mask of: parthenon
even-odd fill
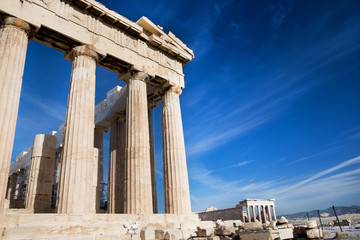
[[[138,234],[134,239],[202,239],[209,236],[224,236],[228,237],[235,235],[252,236],[254,225],[265,236],[276,236],[268,239],[289,239],[278,237],[281,231],[276,228],[276,218],[273,199],[265,201],[247,199],[240,203],[233,212],[236,216],[227,223],[201,220],[198,213],[192,213],[180,102],[180,96],[185,87],[184,82],[183,66],[194,58],[194,52],[171,32],[167,34],[158,26],[145,17],[133,22],[93,0],[0,0],[0,231],[1,239],[85,239],[99,240],[122,239]],[[11,162],[28,41],[36,41],[64,53],[64,58],[72,62],[70,84],[65,121],[58,129],[47,134],[40,133],[35,136],[32,146],[18,156],[15,162]],[[161,100],[163,168],[165,214],[158,213],[152,114],[152,109],[157,108]],[[117,73],[118,79],[126,83],[124,87],[116,86],[107,93],[107,98],[95,105],[96,65]],[[101,186],[104,170],[104,136],[105,132],[110,132],[107,215],[101,208]],[[257,215],[254,209],[258,206]]]
[[[154,155],[152,147],[151,120],[150,113],[158,101],[162,101],[165,202],[165,212],[171,214],[190,214],[191,210],[182,124],[179,97],[184,86],[184,76],[181,67],[195,57],[193,52],[172,33],[166,34],[146,17],[142,17],[135,23],[91,0],[68,1],[52,0],[48,1],[34,0],[19,1],[6,0],[0,2],[0,11],[2,20],[0,46],[0,77],[1,89],[0,124],[1,128],[0,143],[0,212],[3,212],[11,157],[15,131],[27,46],[30,40],[41,42],[65,53],[65,58],[73,62],[62,146],[60,163],[58,167],[60,171],[56,204],[58,214],[87,214],[96,212],[98,184],[102,169],[102,148],[103,135],[110,127],[111,135],[111,151],[109,198],[110,213],[149,214],[156,212],[156,192],[154,178]],[[102,121],[95,124],[95,65],[104,67],[119,74],[119,79],[127,83],[123,99],[116,105],[121,105]],[[39,181],[39,174],[46,163],[51,166],[56,154],[53,138],[42,135],[35,138],[31,159],[38,159],[32,163],[29,186],[32,198],[36,199],[37,191],[51,188],[46,183],[53,177],[48,174],[47,180]],[[35,205],[30,197],[26,201],[26,206]]]

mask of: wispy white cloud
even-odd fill
[[[56,119],[61,121],[65,121],[66,107],[66,103],[62,104],[52,101],[48,99],[44,99],[38,96],[34,95],[30,95],[26,93],[25,92],[22,96],[22,100],[26,101],[27,103],[39,108],[49,115],[50,116]]]
[[[193,155],[205,152],[220,146],[224,144],[234,138],[246,133],[248,131],[266,122],[270,119],[270,116],[266,116],[260,117],[261,116],[257,117],[246,122],[240,123],[238,127],[227,129],[223,132],[217,132],[214,134],[209,135],[211,136],[206,136],[201,140],[194,143],[189,144],[188,151],[188,155]]]
[[[159,176],[159,177],[163,179],[164,177],[163,176],[163,172],[156,168],[155,169],[155,174]]]
[[[297,163],[302,162],[309,159],[311,157],[301,157],[301,158],[288,163],[287,165],[291,165]]]
[[[232,167],[238,167],[243,166],[250,163],[252,161],[243,161],[241,162],[240,162],[236,164],[229,166]]]
[[[245,198],[276,198],[278,207],[282,213],[301,210],[310,205],[316,207],[315,200],[320,204],[331,204],[327,202],[335,201],[338,198],[344,197],[352,194],[360,196],[360,168],[353,169],[335,174],[335,172],[346,167],[355,165],[360,163],[360,156],[344,161],[332,167],[313,174],[305,178],[297,176],[295,179],[279,179],[263,182],[261,181],[257,182],[247,179],[242,179],[234,181],[229,181],[215,175],[216,172],[205,169],[197,169],[197,177],[191,179],[199,182],[217,191],[211,194],[211,198],[199,196],[194,193],[192,193],[198,201],[194,206],[200,211],[208,205],[213,205],[219,208],[226,208],[233,207],[239,201]]]
[[[201,128],[207,130],[202,135],[197,132],[197,134],[190,134],[193,136],[188,143],[187,151],[189,156],[191,156],[212,150],[226,143],[235,138],[243,135],[249,131],[258,127],[279,116],[284,110],[289,102],[302,94],[312,86],[308,85],[291,89],[293,84],[285,83],[287,87],[281,86],[280,89],[276,88],[272,93],[264,95],[246,103],[246,104],[229,112],[217,117],[209,116],[212,119],[216,119],[216,125],[221,127],[214,128],[214,126],[210,124],[207,128]],[[234,122],[234,120],[230,122],[229,119],[237,119]]]
[[[285,19],[290,13],[292,9],[294,2],[295,1],[287,1],[282,3],[286,3],[284,4],[276,4],[278,5],[271,4],[270,6],[271,12],[272,10],[271,24],[274,29],[278,29],[283,23]]]
[[[308,183],[321,177],[331,173],[335,171],[345,167],[351,165],[358,163],[360,163],[360,156],[359,156],[343,162],[335,166],[320,172],[300,182],[283,189],[276,192],[276,194],[280,194],[281,193],[286,192]]]

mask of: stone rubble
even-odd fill
[[[315,220],[311,220],[313,221],[308,221],[307,220],[306,225],[303,225],[294,227],[294,237],[296,238],[315,239],[319,239],[323,238],[323,233],[321,229],[317,224]]]
[[[289,224],[287,220],[284,220],[266,224],[263,224],[259,222],[254,222],[244,223],[240,220],[236,220],[220,221],[218,220],[215,227],[209,228],[203,228],[198,226],[196,231],[197,235],[196,237],[191,237],[191,239],[198,240],[235,240],[239,239],[244,240],[264,240],[287,239],[293,239],[293,228],[292,224]]]

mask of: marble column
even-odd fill
[[[181,93],[181,89],[172,87],[167,91],[166,91],[162,98],[162,119],[163,141],[163,157],[165,204],[165,213],[178,214],[191,214],[191,209],[189,188],[185,148],[182,121],[179,96]]]
[[[92,168],[94,160],[94,119],[95,97],[95,74],[97,54],[87,46],[84,45],[73,48],[69,54],[69,56],[73,61],[67,112],[64,128],[64,135],[63,150],[61,162],[61,169],[57,200],[57,212],[63,214],[82,214],[93,213],[95,210],[95,199],[91,198],[93,191],[93,184],[94,178]]]
[[[17,184],[17,179],[18,175],[17,173],[13,173],[9,178],[9,186],[7,199],[10,201],[9,206],[10,208],[14,208],[15,204],[14,202],[15,200],[15,195]]]
[[[272,217],[270,211],[270,206],[268,205],[266,206],[266,210],[268,217],[269,221],[272,222]]]
[[[254,205],[250,206],[252,207],[253,219],[255,223],[257,219],[256,218],[255,206]]]
[[[90,176],[89,174],[89,178],[91,178],[92,182],[92,187],[91,185],[92,191],[92,193],[90,201],[90,212],[95,213],[99,212],[99,208],[96,204],[99,196],[98,187],[98,167],[99,153],[99,149],[94,147],[93,150],[93,161],[91,165],[90,166],[91,171],[92,171]]]
[[[27,191],[25,204],[25,208],[29,209],[33,209],[35,213],[44,213],[49,212],[51,208],[52,188],[52,182],[54,174],[54,170],[57,140],[55,136],[51,135],[37,134],[34,139],[32,154],[31,158],[29,178],[27,187]]]
[[[272,209],[274,221],[276,221],[277,217],[276,218],[275,205],[272,205]]]
[[[264,219],[264,224],[267,220],[267,218],[265,209],[265,205],[262,206],[262,211]]]
[[[21,168],[17,173],[18,173],[18,179],[16,188],[16,192],[15,199],[17,200],[16,203],[16,208],[24,208],[25,206],[25,196],[26,188],[25,190],[26,183],[26,179],[25,168]]]
[[[96,207],[97,213],[100,209],[100,201],[101,187],[101,183],[103,183],[103,142],[104,134],[106,131],[106,129],[102,127],[95,127],[94,134],[94,147],[98,149],[98,158],[97,162],[98,164],[97,168],[98,168],[97,174],[96,197]]]
[[[152,191],[153,207],[153,213],[157,213],[158,212],[157,207],[157,198],[156,181],[155,162],[154,144],[153,137],[152,118],[152,113],[151,115],[152,108],[150,107],[148,111],[149,126],[149,130],[150,148],[150,154],[151,174]]]
[[[245,224],[245,219],[243,207],[242,205],[240,208],[241,219]]]
[[[8,177],[15,133],[20,96],[24,67],[29,35],[31,28],[27,23],[20,19],[12,17],[6,17],[3,22],[0,31],[0,213],[3,212]]]
[[[110,132],[110,141],[109,164],[109,169],[108,192],[108,213],[124,213],[124,186],[125,152],[125,126],[124,117],[116,117],[111,121]]]
[[[261,209],[261,208],[258,204],[257,209],[258,209],[259,221],[262,222]]]
[[[5,198],[5,199],[9,199],[10,184],[10,175],[8,178],[6,191]]]
[[[147,91],[146,81],[148,80],[148,74],[141,72],[133,72],[131,77],[128,82],[127,95],[126,118],[126,134],[125,165],[126,173],[124,181],[125,183],[125,190],[124,212],[130,214],[153,214],[152,190],[151,175],[150,152],[149,129],[148,114]]]
[[[247,212],[247,216],[248,222],[251,222],[250,209],[249,205],[246,205]]]

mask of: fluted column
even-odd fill
[[[250,213],[250,209],[249,205],[246,205],[247,213],[248,222],[249,222],[253,221],[251,219]]]
[[[275,205],[272,205],[272,209],[274,221],[278,220],[277,219],[275,209]]]
[[[254,205],[250,206],[252,207],[253,219],[255,223],[257,219],[256,220],[255,206]]]
[[[242,205],[240,208],[241,219],[245,224],[245,219],[243,207]]]
[[[267,220],[267,218],[265,209],[265,205],[262,206],[262,211],[264,219],[264,224]]]
[[[7,199],[9,200],[9,206],[10,208],[14,208],[15,204],[14,202],[15,200],[15,195],[17,183],[17,179],[18,175],[17,173],[13,173],[9,178],[9,187]]]
[[[94,147],[98,149],[98,158],[97,162],[98,164],[97,168],[98,168],[97,174],[97,178],[96,195],[96,210],[99,211],[100,209],[100,199],[101,183],[103,183],[103,140],[106,129],[101,127],[95,127],[94,134]]]
[[[94,160],[94,119],[95,97],[95,74],[97,54],[86,46],[79,46],[72,49],[70,53],[70,57],[73,61],[69,95],[68,98],[68,106],[64,129],[64,139],[60,178],[57,199],[57,212],[67,214],[80,214],[93,213],[95,210],[95,199],[91,197],[93,194],[93,174],[92,167]]]
[[[0,31],[0,213],[3,212],[8,176],[13,146],[15,132],[17,119],[20,96],[23,75],[30,28],[28,24],[20,19],[12,17],[6,17],[3,22]]]
[[[55,136],[51,135],[37,134],[34,139],[32,154],[31,158],[30,171],[28,181],[26,197],[25,208],[34,210],[34,212],[49,212],[51,208],[52,188],[52,181],[54,174],[54,170],[56,149],[56,145],[57,141]]]
[[[266,210],[268,217],[269,221],[272,222],[272,217],[270,211],[270,206],[268,205],[266,206]]]
[[[153,207],[153,213],[157,213],[158,212],[157,207],[157,198],[156,181],[155,162],[154,143],[153,138],[152,119],[152,113],[151,115],[152,108],[150,107],[148,111],[149,126],[149,130],[150,148],[150,154],[151,174],[152,191]]]
[[[262,222],[261,209],[260,205],[257,205],[258,213],[259,217],[259,221]]]
[[[185,148],[182,121],[179,96],[181,93],[181,89],[172,87],[167,91],[166,91],[162,98],[162,113],[163,147],[164,188],[165,194],[165,212],[175,214],[191,214],[191,209],[189,188]]]
[[[125,149],[125,128],[124,117],[115,117],[112,121],[110,128],[110,142],[109,165],[109,169],[108,192],[108,213],[124,213],[124,183]]]
[[[125,152],[126,156],[125,165],[126,172],[125,181],[125,194],[126,196],[124,204],[125,208],[125,213],[132,214],[153,214],[151,173],[149,136],[149,130],[146,82],[148,78],[147,74],[142,72],[134,72],[128,82],[127,95],[126,122],[126,147]]]

